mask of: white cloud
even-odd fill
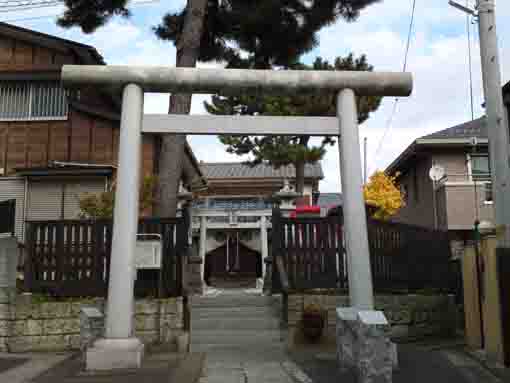
[[[378,143],[385,131],[392,107],[393,99],[385,99],[381,107],[360,129],[360,138],[367,136],[369,145],[368,157],[370,169],[383,168],[395,158],[417,137],[461,123],[470,119],[467,60],[467,49],[465,32],[466,20],[463,14],[447,5],[447,0],[429,0],[417,3],[415,29],[410,50],[408,68],[414,74],[415,86],[413,94],[409,99],[400,99],[398,112],[376,159],[375,153]],[[401,71],[410,13],[410,2],[385,0],[378,3],[363,11],[358,21],[354,23],[338,22],[320,32],[320,46],[308,55],[307,59],[320,55],[330,60],[337,56],[344,55],[352,51],[357,54],[366,53],[369,61],[379,70]],[[131,20],[113,20],[108,27],[90,37],[84,36],[75,30],[61,32],[50,20],[36,29],[85,42],[89,41],[97,47],[110,63],[145,65],[175,65],[175,49],[171,43],[158,41],[150,29],[148,18],[135,17]],[[498,22],[503,80],[510,81],[510,26],[506,22],[510,17],[510,2],[499,0],[497,4]],[[228,155],[216,137],[191,137],[190,141],[199,160],[212,161],[239,160],[236,156]],[[339,191],[338,147],[331,147],[328,152],[323,163],[326,178],[321,184],[321,191]],[[476,113],[481,114],[482,93],[479,54],[475,27],[474,32],[473,55],[473,67]],[[166,113],[168,106],[168,94],[155,94],[146,96],[145,111],[149,113]],[[195,95],[193,99],[192,114],[204,113],[202,102],[208,99],[209,95]],[[160,14],[150,13],[150,20],[158,20],[169,5],[160,7]],[[185,0],[175,0],[170,3],[172,10],[182,8]],[[136,17],[143,7],[132,8]],[[215,67],[220,64],[213,63],[199,66]],[[35,24],[30,22],[27,26],[32,28]]]

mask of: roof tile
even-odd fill
[[[247,164],[241,162],[237,163],[229,162],[231,163],[201,163],[200,166],[202,171],[206,178],[210,179],[217,178],[226,178],[230,177],[241,178],[295,178],[295,169],[293,165],[283,166],[279,168],[275,168],[268,164],[260,164],[253,167]],[[320,163],[314,164],[305,164],[305,178],[325,178]]]

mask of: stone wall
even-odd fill
[[[80,311],[83,306],[94,306],[104,312],[105,300],[97,299],[48,302],[40,301],[29,295],[16,295],[6,289],[0,289],[0,351],[17,352],[52,351],[78,350],[80,346]],[[134,319],[135,333],[145,344],[154,342],[175,343],[176,337],[183,332],[183,305],[182,298],[170,298],[158,300],[154,299],[139,300],[135,301],[135,314]]]
[[[452,295],[376,295],[375,300],[375,309],[383,311],[391,325],[391,336],[394,341],[403,341],[422,338],[430,336],[454,336],[456,326],[456,306]],[[288,316],[289,346],[305,342],[300,328],[303,309],[306,305],[314,303],[319,305],[324,309],[326,322],[325,329],[321,342],[326,343],[335,343],[336,313],[336,307],[349,307],[349,297],[344,295],[339,296],[314,294],[294,294],[288,296]]]

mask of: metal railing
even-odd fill
[[[67,118],[68,110],[68,98],[70,95],[70,91],[63,88],[59,81],[39,81],[35,82],[23,81],[7,81],[0,83],[0,121],[63,119]]]

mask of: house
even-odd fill
[[[295,184],[295,169],[291,165],[279,168],[264,164],[253,167],[242,163],[201,163],[200,167],[207,181],[208,189],[199,193],[194,203],[194,227],[197,238],[198,252],[204,261],[203,277],[208,284],[215,285],[255,286],[255,279],[263,276],[263,259],[270,255],[268,230],[272,211],[272,196],[280,191],[286,183]],[[304,203],[309,204],[318,192],[319,182],[324,176],[320,163],[305,165]]]
[[[201,170],[207,180],[208,189],[200,194],[201,205],[211,208],[219,207],[223,208],[229,206],[242,208],[246,205],[249,209],[256,206],[261,207],[267,206],[268,202],[262,202],[282,188],[285,180],[289,180],[291,185],[295,185],[295,170],[293,165],[289,165],[275,168],[267,164],[261,164],[252,167],[244,163],[225,163],[200,163]],[[305,164],[305,181],[303,193],[306,204],[311,204],[314,194],[318,193],[320,180],[324,178],[320,163]]]
[[[490,166],[488,154],[488,137],[486,119],[483,117],[478,119],[418,138],[386,169],[386,173],[394,175],[398,173],[398,180],[405,199],[405,205],[393,220],[411,224],[450,231],[453,239],[461,243],[472,238],[475,221],[493,221],[494,216],[490,177]],[[438,165],[444,169],[444,177],[434,184],[429,175],[429,171],[433,165]]]
[[[25,220],[73,219],[77,217],[79,196],[88,192],[99,192],[105,190],[115,177],[118,151],[120,98],[118,94],[90,87],[74,91],[63,89],[60,83],[60,73],[63,64],[88,65],[105,65],[103,58],[94,47],[0,22],[0,201],[16,198],[16,233],[19,240],[23,241]],[[142,152],[143,163],[141,171],[145,175],[157,174],[158,165],[157,160],[158,140],[155,135],[144,134]],[[188,184],[205,184],[200,168],[189,146],[186,147],[184,182]]]

